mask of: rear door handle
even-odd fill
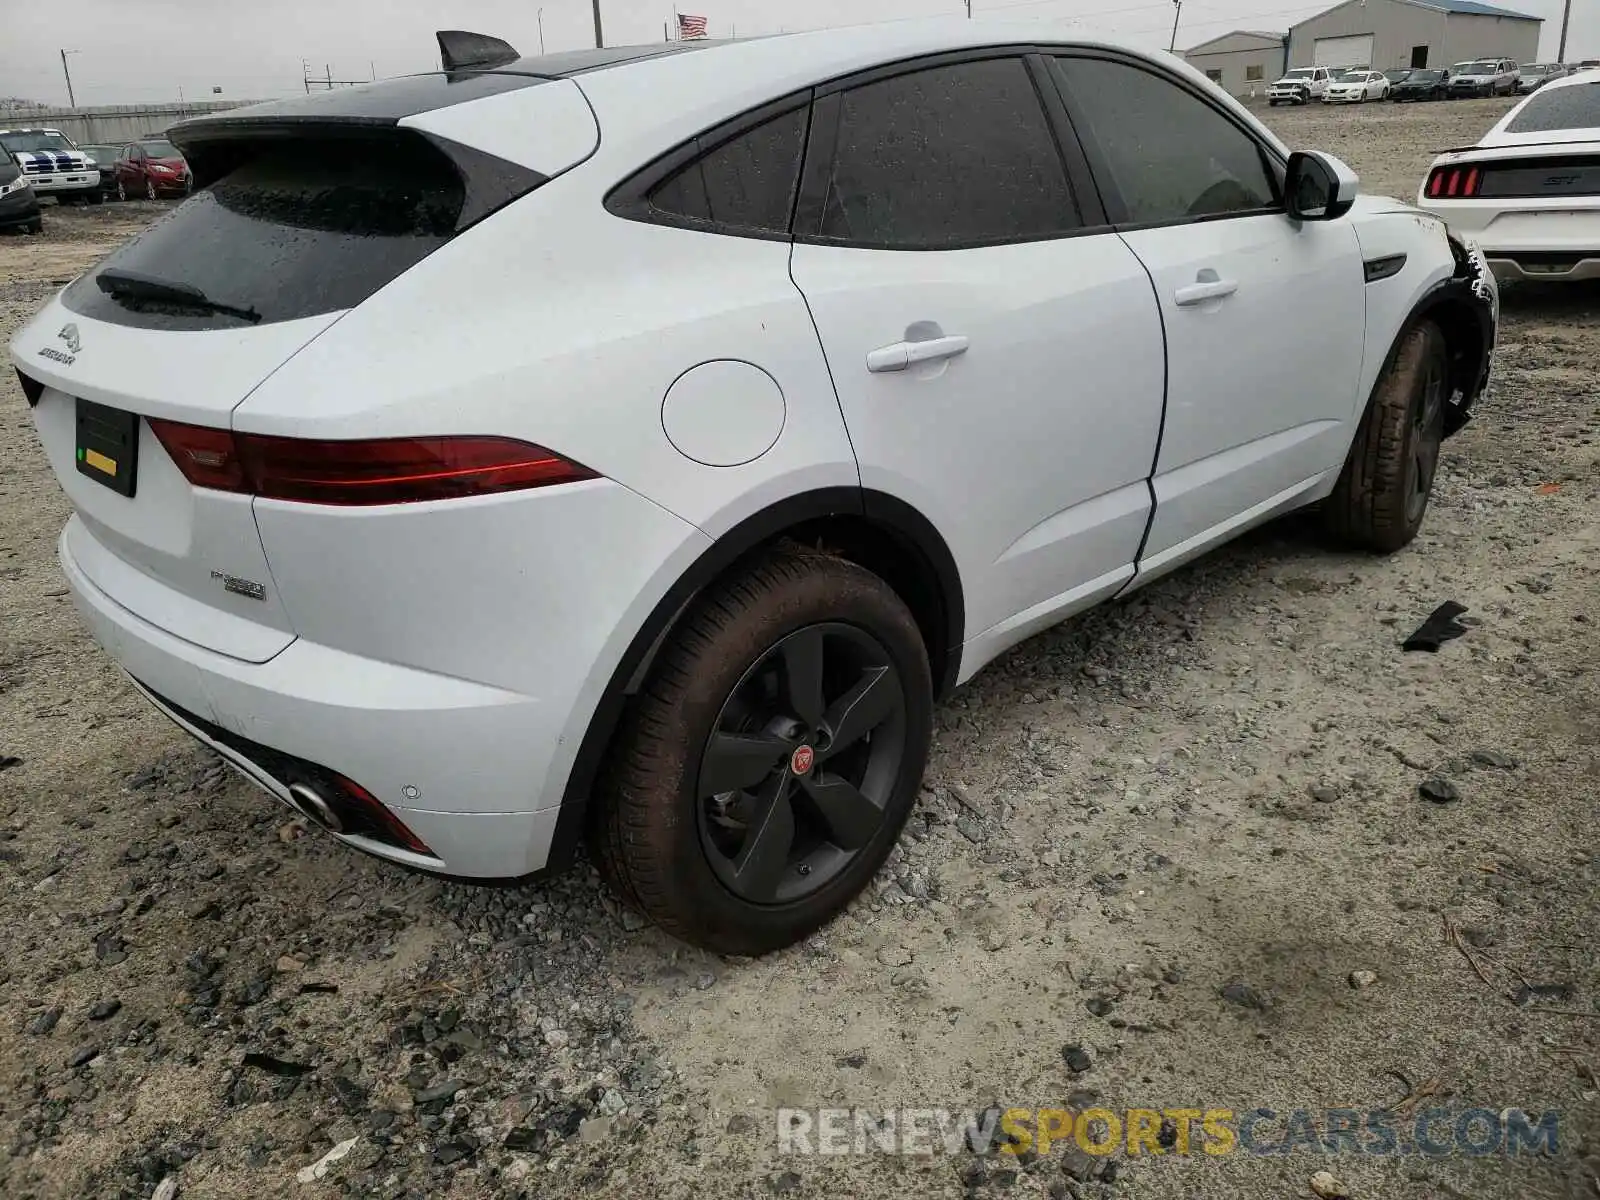
[[[1176,304],[1180,306],[1190,306],[1199,304],[1208,300],[1224,298],[1235,293],[1238,287],[1238,281],[1219,278],[1214,271],[1207,269],[1201,272],[1195,283],[1178,288],[1174,294]]]
[[[900,371],[913,364],[953,358],[968,350],[969,340],[965,335],[950,335],[917,341],[903,341],[869,351],[866,360],[869,372],[876,373]]]

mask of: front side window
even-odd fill
[[[822,204],[820,237],[887,249],[934,249],[1025,241],[1060,235],[1082,226],[1059,152],[1025,62],[1013,57],[970,61],[921,70],[861,85],[841,93],[836,107],[835,149]],[[831,107],[819,104],[818,121]]]
[[[804,146],[808,110],[803,106],[771,119],[711,148],[650,191],[649,206],[660,212],[739,231],[787,234]]]
[[[1065,78],[1071,111],[1080,134],[1092,139],[1122,205],[1122,222],[1161,223],[1256,212],[1277,207],[1276,189],[1258,144],[1224,115],[1178,85],[1140,68],[1114,61],[1088,58],[1056,59]]]

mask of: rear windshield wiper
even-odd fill
[[[102,292],[116,300],[162,304],[235,317],[253,324],[261,320],[261,314],[252,308],[241,308],[213,300],[198,288],[116,268],[109,268],[97,274],[96,283]]]

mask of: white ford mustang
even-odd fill
[[[59,541],[62,566],[88,627],[155,705],[273,795],[354,847],[428,871],[478,878],[518,877],[568,862],[582,833],[614,886],[668,930],[718,951],[761,952],[812,931],[863,887],[888,854],[918,794],[938,698],[1029,634],[1150,581],[1274,515],[1320,502],[1331,534],[1379,553],[1404,547],[1423,521],[1442,439],[1461,425],[1485,384],[1498,298],[1480,258],[1435,220],[1395,201],[1357,197],[1352,173],[1326,155],[1297,154],[1180,60],[1045,27],[939,21],[752,40],[583,51],[525,59],[495,38],[442,33],[444,71],[199,118],[170,132],[196,175],[193,198],[61,291],[10,347],[44,448],[75,509]]]
[[[1512,108],[1474,146],[1441,153],[1419,188],[1418,205],[1444,218],[1452,229],[1478,243],[1496,275],[1503,279],[1583,280],[1600,278],[1600,72],[1586,72],[1550,81]]]

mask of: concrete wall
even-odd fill
[[[1427,65],[1433,67],[1446,66],[1447,15],[1443,12],[1393,0],[1351,0],[1294,26],[1290,32],[1290,67],[1312,65],[1315,40],[1321,38],[1373,34],[1374,38],[1371,67],[1377,70],[1410,66],[1413,47],[1423,45],[1429,46]]]
[[[1225,90],[1234,96],[1248,96],[1253,88],[1257,95],[1263,94],[1266,86],[1281,76],[1285,69],[1284,47],[1281,40],[1270,41],[1249,34],[1239,33],[1216,39],[1184,53],[1186,60],[1203,73],[1221,72],[1221,78],[1215,81]],[[1259,78],[1252,80],[1250,67],[1258,69]]]
[[[188,117],[242,106],[253,102],[240,100],[197,102],[182,104],[104,106],[71,108],[13,110],[0,112],[0,128],[45,127],[59,129],[79,145],[123,143],[160,132]]]
[[[1445,45],[1446,56],[1442,65],[1484,57],[1508,57],[1520,64],[1537,61],[1541,27],[1540,22],[1470,14],[1452,14],[1449,19]]]

